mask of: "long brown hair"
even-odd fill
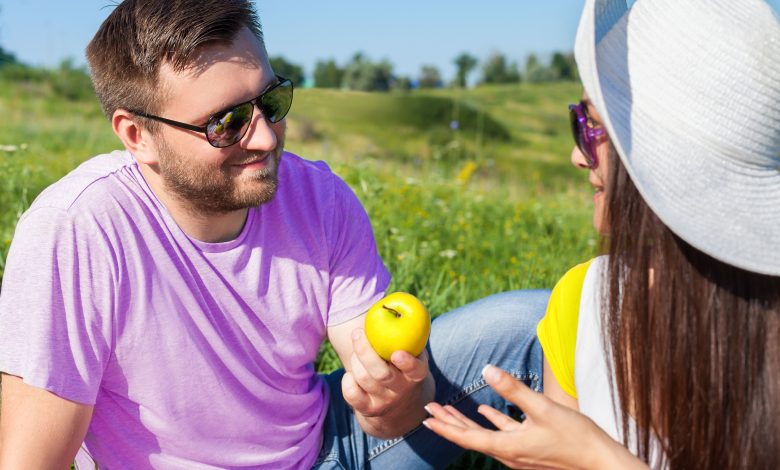
[[[623,435],[628,437],[629,415],[638,423],[637,449],[641,458],[648,462],[653,435],[658,438],[669,469],[779,469],[780,463],[780,278],[749,272],[721,262],[701,252],[675,235],[655,214],[640,195],[613,148],[611,152],[607,202],[607,219],[610,225],[609,256],[605,294],[608,307],[601,315],[607,331],[605,346],[611,353],[616,391],[623,414]]]

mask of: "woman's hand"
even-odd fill
[[[534,392],[524,384],[500,369],[489,365],[484,369],[483,374],[488,384],[507,400],[515,404],[525,413],[526,419],[521,423],[486,405],[481,405],[477,411],[497,427],[496,431],[486,429],[468,418],[452,407],[430,403],[426,408],[432,417],[422,422],[432,431],[466,449],[478,451],[500,461],[509,468],[559,469],[596,468],[600,469],[617,468],[649,468],[612,439],[586,416],[556,403],[541,394]]]

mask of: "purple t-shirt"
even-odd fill
[[[286,152],[280,162],[278,191],[273,201],[251,210],[238,238],[225,243],[206,243],[190,238],[179,228],[146,183],[130,153],[119,151],[93,158],[44,191],[19,221],[8,257],[0,300],[0,371],[23,377],[26,383],[79,403],[94,404],[94,414],[83,446],[102,469],[298,468],[311,466],[319,450],[328,391],[312,366],[328,327],[359,316],[383,295],[391,278],[378,255],[369,219],[353,192],[321,162],[312,163]]]

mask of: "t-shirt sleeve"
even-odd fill
[[[21,377],[29,385],[47,390],[63,398],[85,404],[94,404],[102,377],[112,346],[112,263],[97,227],[73,220],[63,209],[41,208],[28,211],[19,222],[7,257],[0,299],[0,371]]]
[[[332,326],[348,321],[366,312],[371,305],[383,297],[391,279],[390,275],[378,253],[375,239],[368,215],[355,194],[340,178],[334,176],[334,211],[329,235],[330,253],[330,302],[328,313],[327,325]]]
[[[563,390],[572,397],[577,398],[574,376],[576,342],[580,300],[584,277],[592,260],[573,267],[558,281],[551,294],[546,314],[537,326],[537,333],[546,359],[557,381]]]

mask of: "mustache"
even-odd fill
[[[277,159],[281,153],[281,149],[273,149],[275,150],[264,152],[245,152],[245,154],[230,161],[225,163],[229,165],[244,165],[255,162],[263,160],[269,158]]]

